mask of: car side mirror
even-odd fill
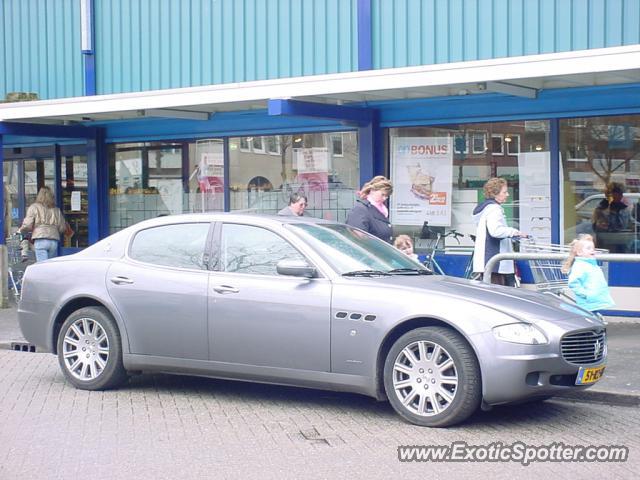
[[[317,272],[316,268],[308,264],[304,261],[298,260],[281,260],[276,264],[277,273],[281,275],[300,277],[312,278],[316,276]]]

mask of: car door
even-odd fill
[[[304,278],[279,275],[276,270],[276,264],[283,259],[307,261],[303,255],[283,237],[268,229],[256,226],[224,222],[219,228],[217,237],[218,254],[215,271],[211,273],[209,292],[209,329],[212,360],[229,363],[303,370],[330,371],[330,312],[331,282],[325,278]]]
[[[141,230],[132,239],[127,258],[112,265],[108,271],[106,280],[108,292],[126,324],[131,354],[135,354],[207,360],[209,356],[207,334],[207,290],[209,273],[206,268],[204,256],[211,224],[204,222],[166,225]]]

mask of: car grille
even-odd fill
[[[606,356],[606,331],[602,329],[585,331],[564,336],[561,341],[561,352],[564,359],[571,363],[580,365],[585,364],[591,364],[600,362]]]

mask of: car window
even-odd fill
[[[166,266],[197,269],[206,269],[203,262],[204,251],[210,224],[206,223],[186,223],[160,226],[143,230],[137,233],[133,240],[129,254],[131,258],[143,262]]]
[[[305,257],[283,238],[267,229],[251,226],[235,224],[223,224],[220,250],[220,270],[227,272],[244,273],[264,275],[278,275],[276,268],[278,262],[285,259],[306,261]]]
[[[341,274],[361,270],[369,270],[390,271],[400,269],[424,269],[424,267],[391,245],[373,236],[343,224],[301,224],[290,224],[289,228],[293,231],[302,234],[337,272]]]

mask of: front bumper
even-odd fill
[[[606,346],[602,359],[597,362],[586,364],[576,364],[566,361],[561,354],[560,339],[551,340],[548,345],[522,345],[497,340],[489,331],[477,338],[485,354],[480,353],[483,387],[483,399],[486,404],[493,405],[517,402],[533,398],[554,395],[572,390],[588,388],[596,383],[584,385],[576,385],[575,383],[580,367],[588,368],[605,366],[607,358]]]

